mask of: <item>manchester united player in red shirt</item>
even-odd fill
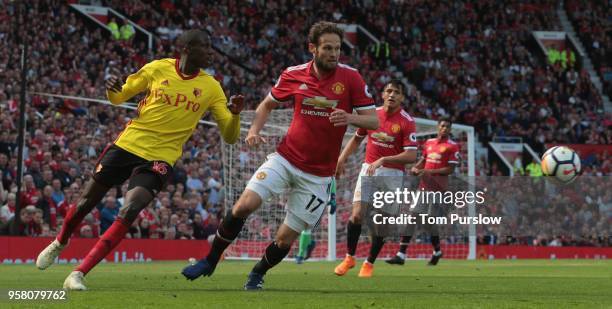
[[[422,157],[411,169],[412,174],[423,177],[419,187],[431,191],[442,191],[446,189],[447,183],[447,176],[451,175],[458,164],[460,160],[460,149],[459,144],[450,139],[450,135],[452,124],[451,119],[443,117],[438,120],[438,134],[437,138],[428,139],[422,146]],[[395,257],[386,262],[390,264],[394,264],[403,265],[405,260],[407,247],[412,236],[402,236],[400,244],[400,249]],[[440,246],[439,236],[432,232],[431,241],[434,251],[428,265],[435,266],[443,255]]]
[[[401,105],[404,99],[404,86],[400,81],[394,80],[384,86],[382,96],[384,103],[382,107],[377,108],[377,113],[380,125],[378,129],[372,130],[358,129],[341,154],[338,164],[338,174],[342,173],[347,159],[357,148],[366,136],[368,137],[366,148],[366,157],[355,188],[353,202],[352,214],[347,225],[347,248],[348,252],[344,260],[334,270],[335,274],[341,276],[356,265],[354,256],[361,231],[362,218],[363,214],[361,204],[361,176],[389,176],[381,179],[385,190],[392,191],[401,186],[406,164],[416,161],[416,152],[417,148],[415,132],[416,128],[414,120],[403,110]],[[373,236],[369,254],[359,273],[359,277],[372,277],[373,264],[384,243],[384,238],[380,236]]]
[[[208,256],[183,270],[182,274],[190,280],[212,275],[223,252],[239,234],[248,216],[260,207],[263,201],[286,190],[290,190],[287,205],[287,214],[284,222],[279,228],[274,241],[266,248],[264,255],[251,272],[244,288],[248,290],[262,289],[264,274],[283,259],[288,253],[294,240],[299,236],[302,230],[315,226],[321,217],[329,197],[332,178],[335,172],[344,133],[349,124],[366,129],[378,129],[374,102],[360,74],[351,67],[338,63],[343,35],[343,31],[333,23],[319,22],[312,26],[308,36],[309,41],[308,48],[315,58],[308,63],[287,68],[282,74],[268,96],[260,103],[245,142],[252,147],[267,141],[259,134],[272,110],[281,102],[293,102],[294,108],[293,118],[287,133],[276,150],[254,174],[242,195],[220,225]],[[351,114],[354,109],[358,114]]]

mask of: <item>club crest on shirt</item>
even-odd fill
[[[398,124],[394,124],[391,126],[391,130],[393,133],[397,133],[400,132],[401,128],[402,127]]]
[[[202,89],[194,88],[193,93],[195,97],[200,97],[202,91],[200,90]]]
[[[447,148],[445,146],[441,146],[440,149],[440,151],[441,153],[445,152]]]
[[[157,173],[161,175],[163,175],[167,174],[168,170],[167,169],[167,165],[165,162],[155,161],[153,163],[152,170]]]
[[[257,173],[256,178],[259,180],[264,180],[267,176],[267,174],[266,173],[262,171],[262,172]]]
[[[169,86],[169,81],[167,80],[165,80],[161,82],[161,85],[165,86]]]
[[[332,85],[332,90],[335,94],[339,95],[343,94],[345,90],[345,87],[341,82],[337,82]]]

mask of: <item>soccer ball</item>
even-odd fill
[[[552,176],[557,180],[565,184],[572,182],[577,176],[580,171],[581,167],[580,159],[577,153],[571,149],[565,146],[554,146],[545,152],[541,159],[541,166],[543,174],[547,176]]]

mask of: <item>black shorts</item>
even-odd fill
[[[144,187],[154,195],[163,189],[169,177],[172,173],[172,166],[163,161],[149,161],[127,151],[113,144],[105,149],[95,167],[95,171],[93,177],[95,181],[105,186],[110,187],[123,184],[129,178],[130,180],[128,190],[138,186]]]

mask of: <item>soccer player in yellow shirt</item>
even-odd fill
[[[145,208],[163,187],[172,172],[172,167],[181,156],[183,144],[188,140],[199,121],[206,111],[211,111],[225,142],[234,143],[238,140],[240,129],[239,114],[244,106],[244,98],[240,95],[231,97],[229,105],[219,82],[201,69],[210,66],[213,57],[210,38],[204,31],[190,30],[183,33],[177,42],[180,52],[178,60],[169,58],[152,61],[127,78],[125,84],[116,76],[112,76],[106,81],[107,96],[111,103],[118,105],[146,90],[146,97],[139,103],[137,116],[129,122],[114,142],[105,149],[96,165],[94,175],[85,188],[76,206],[68,211],[61,230],[56,239],[39,254],[36,262],[38,269],[47,269],[67,245],[70,237],[82,220],[100,201],[111,187],[119,185],[129,178],[129,184],[124,203],[116,220],[99,240],[82,262],[64,281],[64,290],[84,290],[83,277],[111,251],[118,245],[141,210]]]

